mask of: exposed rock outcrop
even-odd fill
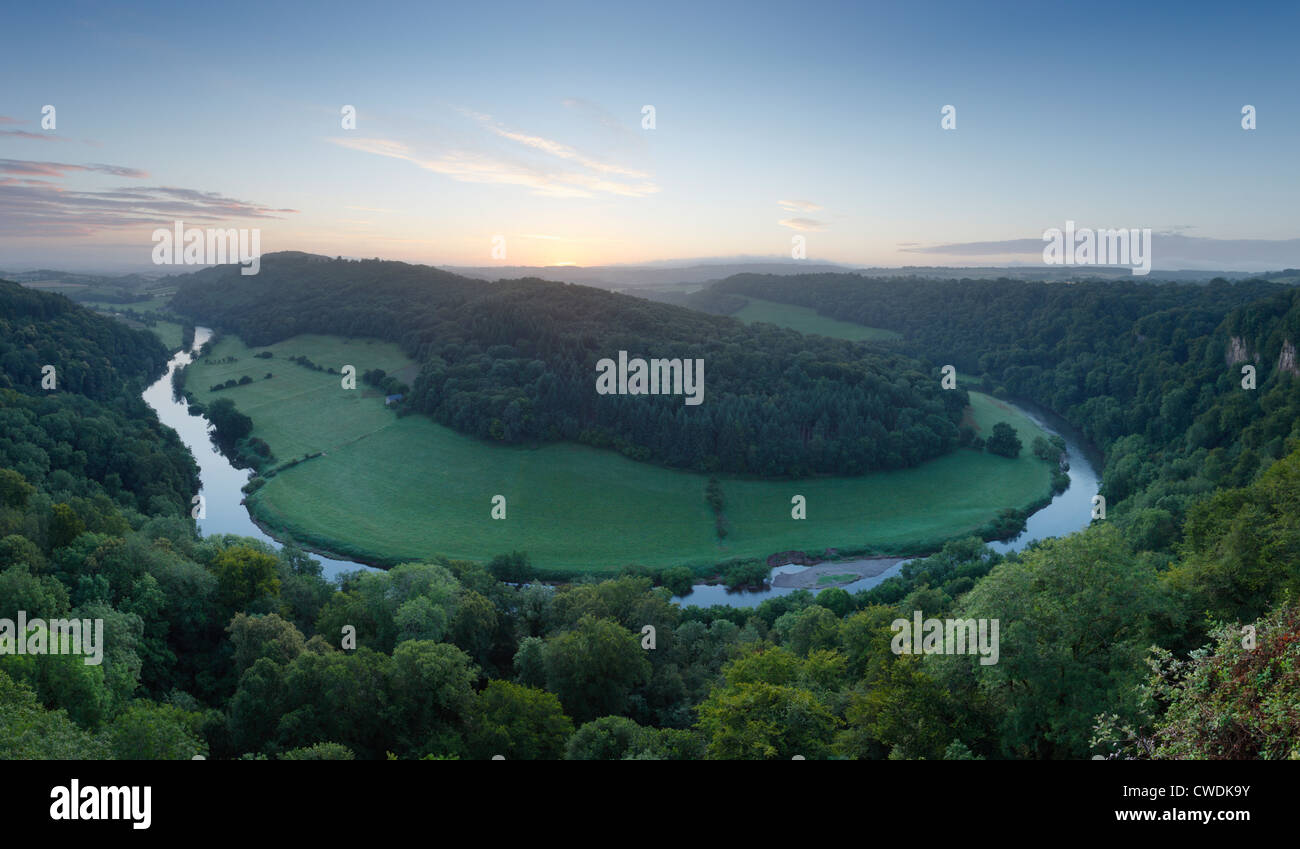
[[[1226,358],[1227,364],[1230,366],[1243,362],[1251,358],[1242,337],[1234,336],[1230,338]]]
[[[1300,368],[1297,367],[1297,355],[1296,346],[1289,340],[1284,340],[1276,368],[1280,371],[1285,371],[1300,376]]]

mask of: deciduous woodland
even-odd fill
[[[733,320],[591,288],[536,280],[486,282],[398,262],[332,260],[297,253],[265,256],[260,274],[248,278],[232,267],[210,269],[188,277],[171,304],[179,312],[238,335],[250,346],[267,345],[304,332],[396,341],[421,367],[403,406],[469,435],[510,443],[568,440],[618,450],[632,458],[677,468],[770,476],[850,474],[912,466],[955,449],[966,392],[944,390],[916,360],[898,353],[766,326],[750,327]],[[708,403],[691,407],[672,395],[604,395],[596,393],[597,363],[623,350],[661,359],[704,360]]]
[[[198,483],[192,458],[139,400],[140,388],[161,374],[167,351],[153,338],[51,296],[0,282],[0,618],[103,618],[105,662],[92,667],[73,655],[0,655],[0,756],[12,758],[570,758],[574,759],[823,758],[1300,758],[1300,608],[1300,386],[1293,359],[1300,313],[1296,290],[1268,282],[1163,285],[740,277],[718,283],[726,305],[750,295],[901,333],[895,350],[864,347],[533,280],[488,284],[390,264],[266,260],[255,279],[202,271],[178,296],[175,308],[210,317],[259,345],[307,331],[395,339],[422,363],[412,407],[482,438],[523,439],[608,439],[653,461],[691,466],[724,444],[732,416],[745,436],[723,464],[776,473],[921,459],[956,443],[956,424],[936,374],[948,362],[995,393],[1029,398],[1066,416],[1106,450],[1107,516],[1083,531],[1003,557],[972,538],[951,543],[867,592],[793,592],[752,609],[679,607],[668,601],[681,572],[629,569],[617,578],[552,586],[535,582],[526,552],[504,552],[485,562],[436,557],[330,583],[303,551],[238,537],[199,537],[188,508]],[[678,398],[641,408],[592,407],[592,363],[612,350],[652,351],[707,359],[710,419],[692,420]],[[894,655],[890,622],[918,611],[926,618],[1000,619],[999,663],[981,666],[978,656]],[[66,376],[52,392],[39,384],[43,364]],[[784,413],[809,431],[785,446]],[[1257,388],[1243,388],[1241,366],[1257,367]],[[837,428],[849,416],[864,422],[854,438]],[[857,444],[880,426],[887,446]]]

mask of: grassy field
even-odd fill
[[[135,329],[147,330],[155,334],[164,344],[168,349],[174,352],[182,346],[183,325],[174,322],[164,321],[155,321],[154,326],[147,326],[143,323],[115,312],[108,308],[93,308],[98,311],[108,315]]]
[[[128,303],[103,302],[92,300],[81,301],[84,305],[105,309],[127,309],[142,313],[158,311],[163,312],[169,312],[169,303],[172,295],[168,294],[150,298],[146,300]]]
[[[362,383],[361,374],[376,367],[397,375],[408,366],[412,378],[415,369],[396,345],[380,341],[304,335],[268,347],[251,349],[232,336],[220,340],[210,354],[186,370],[185,387],[203,404],[224,396],[233,400],[240,411],[255,419],[255,436],[265,439],[280,462],[335,448],[377,432],[396,423],[396,415],[384,405],[378,391]],[[356,390],[342,390],[340,375],[314,371],[288,359],[301,354],[322,367],[341,371],[346,364],[356,367]],[[253,383],[211,393],[210,386],[246,376],[253,378]],[[266,360],[252,355],[267,350],[274,356]],[[233,356],[236,362],[219,362]]]
[[[112,316],[134,328],[150,330],[172,351],[179,349],[182,343],[182,325],[175,322],[157,321],[153,327],[147,327],[143,324],[121,314],[121,310],[132,310],[138,313],[144,313],[158,311],[167,312],[166,302],[170,300],[169,296],[128,304],[92,301],[80,301],[80,305],[92,310]]]
[[[357,390],[342,390],[339,376],[313,371],[286,360],[301,353],[326,368],[353,364],[359,374],[376,366],[410,381],[414,367],[391,343],[302,335],[270,347],[273,359],[260,359],[237,339],[228,337],[186,372],[186,387],[201,403],[228,396],[255,421],[254,436],[265,439],[280,462],[321,451],[324,455],[279,472],[248,499],[255,517],[279,533],[347,557],[388,562],[421,559],[437,554],[479,560],[516,549],[528,552],[536,566],[575,572],[612,571],[632,562],[652,567],[707,564],[738,557],[763,557],[785,549],[871,548],[901,554],[976,529],[1005,507],[1022,507],[1048,495],[1049,467],[1025,451],[1016,461],[964,449],[910,470],[855,477],[772,482],[721,477],[731,534],[720,543],[704,496],[705,476],[633,462],[617,454],[573,444],[550,444],[535,448],[493,445],[462,435],[417,414],[398,418],[379,395],[358,382]],[[999,419],[1012,423],[1027,447],[1040,430],[1019,413],[987,396],[973,394],[972,416],[984,436]],[[791,498],[798,493],[807,499],[807,520],[791,519]],[[255,382],[214,393],[208,387],[245,374]],[[492,497],[499,494],[507,499],[507,519],[491,519]]]
[[[746,296],[749,302],[732,316],[748,323],[766,322],[808,334],[816,334],[855,341],[867,340],[872,341],[900,339],[901,335],[894,331],[870,327],[821,316],[811,308],[767,301]]]
[[[157,321],[153,327],[141,327],[152,331],[172,352],[177,350],[181,347],[183,329],[182,325],[173,322]]]

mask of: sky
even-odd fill
[[[289,250],[447,265],[598,265],[728,256],[790,257],[793,237],[802,237],[808,260],[872,266],[1037,263],[1049,227],[1150,228],[1159,236],[1154,266],[1259,270],[1300,265],[1300,77],[1294,47],[1300,4],[1095,3],[767,3],[739,3],[28,3],[7,7],[0,78],[0,269],[148,269],[157,227],[258,228],[261,252]],[[1255,130],[1241,127],[1246,104],[1255,107]],[[945,105],[955,109],[955,130],[941,126]],[[41,126],[46,105],[55,107],[53,129]],[[355,127],[343,127],[345,106],[355,109]]]

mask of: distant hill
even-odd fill
[[[421,367],[400,405],[479,438],[514,444],[566,440],[615,449],[632,458],[680,468],[773,476],[848,474],[914,465],[956,448],[967,393],[942,390],[936,376],[905,355],[853,343],[742,322],[594,288],[533,278],[488,282],[430,267],[374,260],[326,260],[305,255],[264,255],[259,274],[244,276],[232,265],[189,274],[171,303],[172,310],[235,333],[251,346],[267,345],[303,333],[380,338],[398,343]],[[601,394],[596,391],[597,362],[619,356],[704,361],[703,404],[686,405],[683,394]]]
[[[1082,267],[1033,265],[996,267],[952,267],[930,266],[872,267],[790,260],[744,260],[671,265],[655,264],[620,266],[521,266],[441,267],[464,276],[490,280],[524,277],[578,283],[678,303],[677,294],[738,274],[798,275],[849,272],[868,277],[916,277],[930,279],[1006,279],[1053,282],[1074,282],[1088,280],[1132,280],[1136,282],[1172,281],[1206,283],[1214,279],[1278,279],[1282,282],[1300,282],[1300,270],[1292,269],[1263,273],[1232,271],[1154,269],[1144,277],[1134,277],[1128,267]],[[653,290],[666,291],[662,296]]]
[[[786,260],[782,261],[740,261],[673,265],[663,264],[599,266],[502,266],[468,267],[442,266],[446,270],[465,276],[491,280],[528,277],[546,280],[578,283],[599,288],[618,290],[634,288],[652,288],[680,286],[686,284],[701,284],[722,279],[738,273],[791,274],[850,270],[851,266],[827,263],[810,264],[802,261]]]
[[[737,275],[706,290],[715,299],[741,296],[806,307],[827,318],[900,332],[899,350],[956,366],[957,371],[979,378],[984,391],[1029,399],[1063,416],[1107,454],[1102,493],[1118,522],[1147,522],[1140,534],[1163,546],[1191,503],[1216,487],[1246,485],[1260,469],[1288,453],[1300,436],[1300,288],[1270,279],[1220,280],[1204,285],[1156,285],[1121,279],[1066,286],[1014,280],[927,280],[906,277],[872,278],[853,273],[797,276]],[[1242,365],[1255,365],[1255,387],[1243,386]]]

